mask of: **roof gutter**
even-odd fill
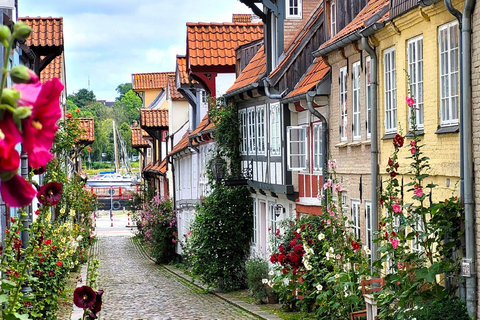
[[[283,96],[287,90],[284,90],[282,93],[278,94],[272,94],[270,91],[270,84],[268,80],[268,78],[264,78],[263,81],[265,93],[267,97],[271,99],[275,99],[279,100],[283,98]]]
[[[325,117],[313,107],[313,100],[316,95],[316,91],[308,91],[305,96],[307,103],[308,109],[312,115],[316,117],[321,120],[322,124],[321,128],[322,144],[322,152],[321,154],[323,167],[322,171],[322,175],[324,178],[327,173],[328,163],[327,165],[328,159],[327,155],[328,153],[328,123]],[[325,191],[324,196],[324,203],[327,203],[327,194]]]
[[[377,85],[378,87],[377,79],[378,59],[375,50],[370,45],[368,41],[367,31],[362,36],[362,45],[371,58],[371,82],[369,88],[369,96],[370,100],[366,102],[371,106],[370,124],[371,128],[371,147],[370,145],[371,153],[371,204],[372,216],[371,220],[373,230],[378,224],[378,202],[379,204],[378,193],[379,178],[378,157],[379,151],[378,151],[377,110]],[[372,241],[371,257],[373,262],[378,259],[377,242]],[[374,233],[372,240],[373,240],[377,237]]]
[[[463,200],[465,216],[465,257],[462,261],[462,264],[468,264],[470,272],[466,276],[465,284],[466,286],[465,298],[468,312],[470,317],[476,317],[476,301],[477,297],[476,286],[475,251],[475,221],[474,210],[473,181],[473,149],[472,126],[472,104],[471,53],[472,13],[476,0],[465,0],[462,14],[452,6],[451,0],[444,0],[445,5],[451,14],[459,20],[461,32],[460,43],[460,51],[461,55],[460,66],[460,96],[463,97],[460,102],[460,136],[461,148],[460,152],[461,170],[461,176],[463,173],[463,193],[460,198]]]

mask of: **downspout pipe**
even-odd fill
[[[283,92],[279,94],[272,94],[270,91],[270,85],[267,78],[264,78],[263,81],[264,86],[265,94],[268,98],[273,99],[279,100],[283,98],[283,96],[286,91],[286,90]]]
[[[176,182],[175,175],[175,167],[173,161],[173,156],[171,155],[167,155],[167,163],[170,163],[171,165],[172,179],[173,189],[172,193],[173,193],[173,209],[176,213],[176,189],[175,180]],[[174,144],[173,146],[174,137],[174,133],[173,135],[172,133],[170,143],[171,141],[171,150],[173,150]]]
[[[375,50],[370,45],[368,41],[368,37],[363,34],[361,39],[363,47],[370,57],[371,73],[371,80],[369,88],[369,103],[371,107],[370,123],[371,129],[371,205],[372,215],[371,220],[372,226],[372,230],[374,230],[378,224],[379,211],[378,206],[379,201],[378,196],[379,175],[378,162],[378,157],[379,153],[378,149],[377,112],[377,85],[378,87],[377,79],[378,59]],[[378,247],[376,242],[372,242],[372,250],[371,257],[372,261],[378,260]],[[373,234],[373,240],[377,237]]]
[[[312,115],[316,117],[321,120],[322,124],[321,130],[322,142],[322,161],[323,167],[322,174],[324,178],[327,172],[328,164],[328,155],[327,157],[328,149],[328,123],[325,117],[313,107],[313,101],[316,93],[312,91],[306,92],[306,98],[308,109]],[[324,203],[327,203],[327,194],[325,191],[324,196]]]

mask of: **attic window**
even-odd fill
[[[332,1],[331,5],[330,3],[330,35],[332,39],[337,32],[336,27],[336,5],[335,1]]]
[[[286,3],[286,17],[287,19],[292,18],[302,19],[302,0],[287,0]]]

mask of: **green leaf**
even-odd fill
[[[6,294],[1,294],[0,297],[0,303],[4,303],[8,301],[8,295]]]
[[[23,315],[16,313],[14,313],[15,319],[24,320],[28,320],[30,319],[28,315],[26,314],[21,314]]]
[[[9,280],[4,279],[0,280],[2,281],[1,288],[4,290],[10,290],[14,288],[16,288],[17,284]]]

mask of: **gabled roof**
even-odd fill
[[[32,33],[30,37],[25,40],[27,45],[27,46],[44,47],[63,47],[63,17],[56,18],[48,17],[22,17],[18,19],[28,24],[32,29]]]
[[[41,71],[40,78],[41,83],[46,83],[44,82],[54,79],[52,78],[57,78],[61,80],[63,67],[63,52],[58,56],[56,57]]]
[[[368,26],[376,22],[382,22],[389,18],[389,0],[370,0],[368,3],[350,23],[341,30],[333,37],[320,46],[316,53],[324,55],[336,49],[334,47],[337,43],[339,48],[342,46],[342,40],[345,40],[355,32]],[[329,50],[331,47],[331,51]]]
[[[186,56],[178,56],[177,54],[177,67],[176,76],[177,76],[179,80],[179,84],[181,85],[190,83],[188,77],[186,62]]]
[[[227,95],[235,94],[235,92],[241,92],[249,86],[257,83],[264,74],[265,76],[266,68],[266,57],[264,49],[263,45],[235,81],[233,85],[227,90]]]
[[[207,114],[203,117],[203,118],[201,122],[197,127],[191,134],[190,136],[194,136],[199,135],[210,132],[216,127],[212,121],[211,122],[207,112]]]
[[[141,109],[140,115],[140,122],[142,127],[168,127],[169,123],[168,114],[168,110],[152,109]]]
[[[187,52],[189,67],[212,66],[235,66],[236,62],[235,48],[243,44],[259,39],[263,37],[263,23],[187,23]]]
[[[174,74],[168,76],[168,88],[171,100],[184,100],[186,99],[177,91],[175,84],[175,76]]]
[[[133,127],[135,128],[131,128],[131,143],[133,148],[140,148],[149,147],[148,141],[143,138],[144,135],[148,135],[149,134],[142,129],[138,127]]]
[[[78,126],[80,130],[80,135],[79,140],[87,144],[89,144],[93,143],[95,139],[94,130],[94,118],[79,118],[74,120],[78,121]]]
[[[317,57],[314,62],[309,68],[307,72],[304,76],[296,86],[295,89],[285,98],[291,98],[296,96],[305,94],[313,88],[327,75],[330,70],[330,68],[321,57]]]
[[[167,87],[168,79],[168,75],[174,75],[174,72],[154,72],[152,73],[142,73],[132,74],[132,82],[134,91],[139,91],[151,89],[159,89]]]
[[[185,149],[189,146],[190,142],[189,136],[189,132],[187,130],[182,137],[182,138],[173,148],[169,154],[169,156],[173,155]],[[193,146],[197,146],[199,144],[193,140],[191,142],[192,147]]]
[[[269,76],[271,79],[279,77],[281,72],[286,70],[297,57],[298,55],[302,53],[303,48],[309,39],[311,38],[318,27],[314,31],[313,27],[319,22],[322,16],[324,11],[324,6],[322,1],[315,9],[312,15],[305,23],[294,37],[292,42],[288,48],[285,56],[276,68],[272,72]]]

